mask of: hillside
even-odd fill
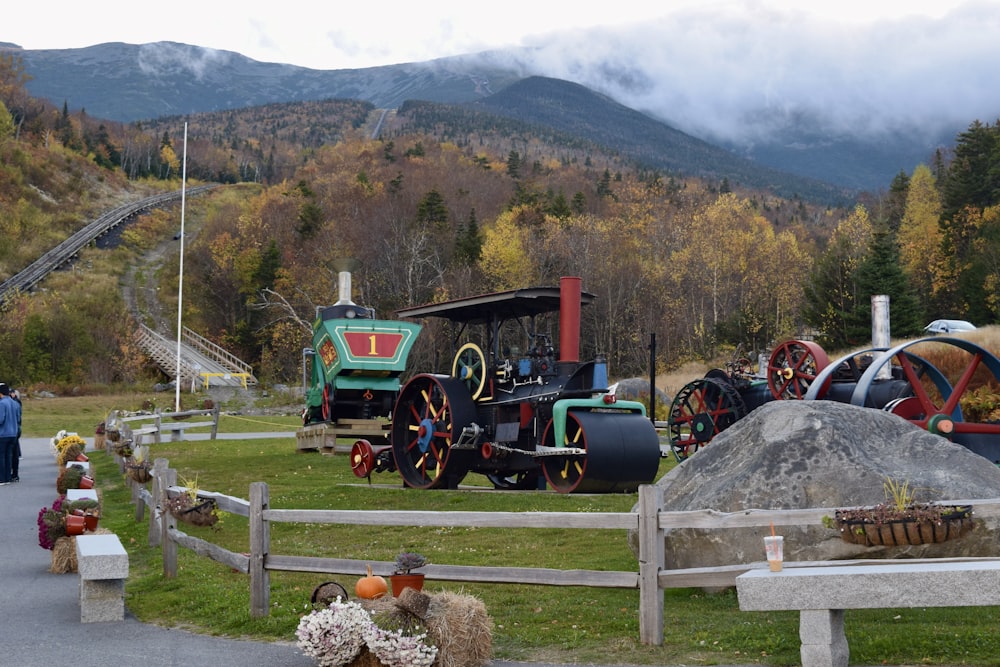
[[[359,99],[379,108],[399,109],[408,99],[458,105],[484,100],[528,76],[545,75],[509,54],[489,52],[422,62],[352,70],[322,70],[255,61],[236,53],[169,42],[141,44],[108,43],[80,49],[10,50],[22,57],[32,80],[27,84],[31,93],[60,106],[64,103],[97,117],[124,122],[285,102],[336,99]],[[671,109],[654,109],[622,125],[628,119],[620,115],[617,128],[604,128],[594,140],[628,154],[647,154],[657,168],[707,174],[734,149],[740,157],[726,169],[744,183],[773,183],[780,172],[797,174],[802,180],[782,190],[804,193],[824,189],[816,183],[836,183],[839,190],[883,190],[900,170],[911,170],[917,162],[928,159],[934,146],[905,133],[874,144],[850,136],[816,137],[809,118],[802,117],[786,137],[749,146],[715,144],[714,158],[707,157],[711,143],[688,136],[675,152],[661,153],[672,145],[666,138],[679,133],[669,120]],[[535,110],[518,103],[518,118],[545,126],[560,106]],[[514,114],[510,101],[494,103],[493,111]],[[763,164],[772,174],[758,177]]]
[[[786,198],[801,197],[818,201],[843,203],[849,197],[847,192],[816,180],[805,178],[760,165],[679,131],[648,116],[577,84],[543,77],[530,77],[513,84],[471,106],[582,137],[618,152],[642,165],[668,172],[730,182],[751,189],[766,189]]]

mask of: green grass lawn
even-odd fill
[[[494,651],[496,658],[555,662],[676,665],[754,663],[773,665],[799,664],[798,613],[739,612],[734,591],[708,594],[698,589],[672,589],[665,592],[665,645],[645,647],[639,643],[638,590],[515,585],[447,584],[428,580],[426,590],[458,590],[482,598],[494,622]],[[346,457],[297,451],[293,438],[168,442],[152,447],[150,456],[167,458],[182,478],[197,480],[198,487],[247,499],[251,482],[268,482],[272,508],[375,509],[466,511],[631,511],[636,495],[562,495],[544,492],[421,491],[403,488],[395,473],[374,474],[372,486],[352,475]],[[102,526],[118,533],[130,554],[130,574],[126,589],[128,610],[144,621],[220,635],[292,642],[299,617],[309,610],[312,588],[325,581],[336,580],[353,593],[355,577],[272,572],[271,615],[262,619],[249,618],[249,577],[181,548],[177,578],[164,579],[159,549],[147,546],[147,524],[136,523],[128,489],[111,455],[92,455],[103,500]],[[420,551],[436,564],[637,570],[636,559],[627,545],[624,531],[525,529],[369,527],[308,524],[272,524],[271,553],[391,561],[399,551]],[[845,617],[852,664],[995,665],[1000,651],[1000,608],[871,610],[849,611]],[[46,403],[45,417],[37,406],[25,407],[26,434],[52,435],[62,427],[89,436],[108,408],[100,400],[63,406],[61,400]],[[248,551],[247,519],[227,513],[214,530],[183,525],[181,529],[237,552]],[[295,430],[298,418],[266,418],[278,432]],[[241,429],[227,419],[222,432],[268,431],[260,423]],[[673,465],[664,459],[660,475]]]

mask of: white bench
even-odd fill
[[[80,585],[81,623],[124,621],[124,600],[125,580],[128,575],[128,555],[116,534],[81,535],[76,537],[76,547]]]
[[[985,560],[879,564],[852,564],[816,567],[797,567],[787,562],[782,572],[771,572],[767,569],[755,569],[738,576],[736,580],[740,609],[744,611],[798,610],[800,614],[801,667],[848,667],[849,648],[844,630],[844,609],[974,606],[1000,605],[1000,560]]]

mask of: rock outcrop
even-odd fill
[[[885,501],[884,483],[890,478],[898,482],[908,482],[918,501],[1000,498],[1000,468],[962,446],[932,434],[890,413],[829,401],[774,401],[756,409],[658,481],[667,510],[713,509],[723,512],[759,509],[837,508],[879,504]],[[969,536],[939,544],[899,547],[866,547],[841,541],[838,531],[823,526],[783,527],[786,560],[823,560],[862,557],[875,558],[971,556],[1000,556],[1000,524],[980,520]],[[763,560],[763,529],[687,530],[670,531],[665,542],[668,569],[756,562]]]

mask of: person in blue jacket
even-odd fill
[[[13,458],[16,453],[21,424],[21,406],[10,396],[11,392],[10,387],[5,383],[0,382],[0,487],[9,484],[12,480]]]
[[[17,439],[15,446],[15,450],[12,456],[12,461],[11,470],[12,468],[11,479],[12,482],[19,482],[19,460],[22,456],[22,452],[20,443],[21,433],[21,420],[19,416]],[[18,392],[15,388],[11,388],[10,397],[18,404],[19,410],[19,414],[23,414],[23,406]]]

